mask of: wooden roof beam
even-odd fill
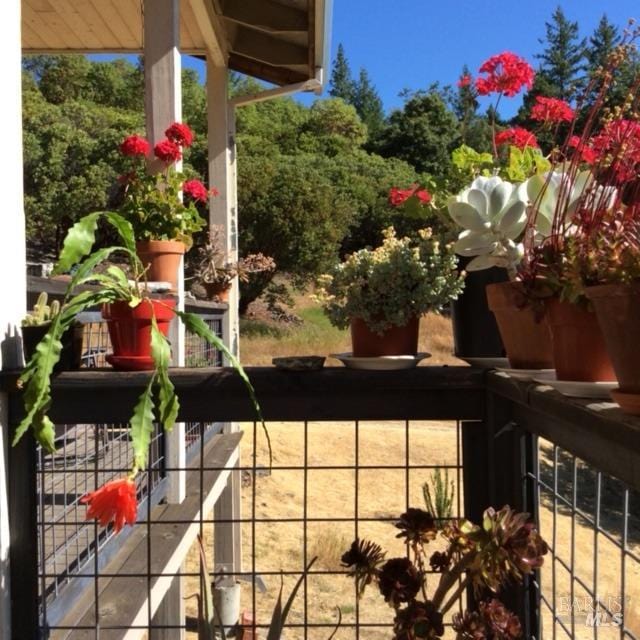
[[[207,0],[190,0],[191,8],[206,45],[209,59],[217,66],[226,66],[228,61],[228,51],[225,31],[211,3]]]
[[[308,48],[281,40],[265,33],[259,32],[243,27],[239,27],[232,48],[233,53],[275,66],[309,65]]]
[[[270,33],[288,33],[292,32],[301,33],[307,32],[309,27],[307,13],[293,7],[289,7],[270,0],[225,0],[223,7],[223,15],[225,19],[250,28]]]
[[[309,75],[301,73],[296,70],[288,69],[285,67],[276,67],[248,58],[238,55],[232,52],[229,59],[229,67],[236,71],[255,77],[274,84],[281,85],[291,84],[304,81],[309,79]]]

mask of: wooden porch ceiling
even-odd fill
[[[231,69],[280,85],[304,81],[315,77],[317,67],[322,66],[322,60],[325,26],[323,22],[325,0],[180,0],[180,48],[183,53],[202,56],[214,54]],[[143,8],[141,0],[22,0],[22,44],[24,53],[141,53],[143,48],[142,33]]]

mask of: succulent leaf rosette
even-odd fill
[[[527,207],[529,200],[526,184],[514,184],[495,176],[488,177],[478,176],[469,187],[448,201],[448,211],[453,220],[463,229],[454,245],[455,252],[459,255],[473,258],[465,268],[469,271],[477,271],[495,266],[507,268],[511,276],[515,276],[516,269],[523,256],[523,245],[519,241],[527,224]]]
[[[452,245],[440,243],[433,235],[430,228],[421,229],[416,240],[406,237],[398,238],[391,227],[385,231],[382,245],[374,249],[363,249],[347,257],[345,261],[335,265],[333,269],[319,278],[316,298],[323,304],[325,312],[333,324],[341,328],[346,328],[352,318],[362,318],[372,331],[381,334],[392,326],[405,326],[412,318],[430,311],[437,311],[448,301],[457,297],[463,290],[464,275],[457,272],[457,260]]]

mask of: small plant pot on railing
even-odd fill
[[[543,309],[536,309],[527,301],[521,282],[505,282],[487,285],[486,290],[488,305],[495,316],[511,367],[523,369],[548,369],[553,367],[553,353],[551,335],[546,315]]]
[[[165,282],[169,282],[173,291],[177,291],[178,283],[178,274],[182,257],[186,250],[186,246],[183,242],[174,240],[150,240],[146,241],[140,241],[136,243],[137,254],[146,270],[147,281]]]
[[[561,301],[556,297],[545,301],[553,343],[554,363],[558,380],[591,382],[606,381],[615,381],[616,377],[598,321],[595,313],[587,308],[579,305]]]
[[[202,286],[206,291],[208,299],[223,302],[229,302],[229,295],[231,287],[231,283],[221,282],[201,282]]]
[[[111,341],[114,352],[106,357],[107,361],[116,369],[124,371],[147,370],[153,370],[155,366],[151,353],[151,336],[152,320],[154,315],[159,329],[164,336],[168,335],[169,326],[174,314],[175,301],[171,299],[163,300],[152,300],[146,299],[132,309],[127,302],[121,301],[103,305],[102,314],[107,322]]]
[[[610,394],[626,413],[640,416],[640,284],[610,284],[596,286],[587,288],[586,293],[593,305],[620,388]]]
[[[83,348],[84,326],[80,323],[75,323],[64,332],[61,338],[62,348],[60,359],[53,369],[55,373],[63,371],[77,370],[81,367]],[[29,362],[34,354],[37,346],[41,341],[50,328],[50,323],[32,326],[22,326],[22,332],[23,346],[25,362]]]
[[[371,330],[364,320],[357,318],[352,319],[350,323],[353,357],[372,357],[406,355],[417,355],[420,317],[413,316],[405,326],[392,326],[380,334]]]

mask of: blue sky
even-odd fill
[[[611,0],[607,2],[591,0],[418,0],[334,0],[332,43],[332,60],[339,43],[343,43],[353,74],[357,75],[361,66],[366,68],[383,101],[386,112],[403,104],[398,94],[404,89],[426,88],[432,83],[455,84],[464,63],[468,64],[473,74],[485,59],[494,54],[508,50],[524,57],[537,66],[533,55],[541,50],[538,40],[545,35],[545,22],[549,20],[556,7],[560,4],[569,20],[578,21],[582,37],[591,35],[603,13],[615,24],[623,28],[630,17],[640,19],[638,0]],[[519,106],[519,98],[503,99],[499,111],[504,118],[513,115]],[[197,69],[202,78],[204,71],[204,64],[186,55],[182,61],[185,66]],[[312,95],[297,98],[308,104],[313,100]]]

